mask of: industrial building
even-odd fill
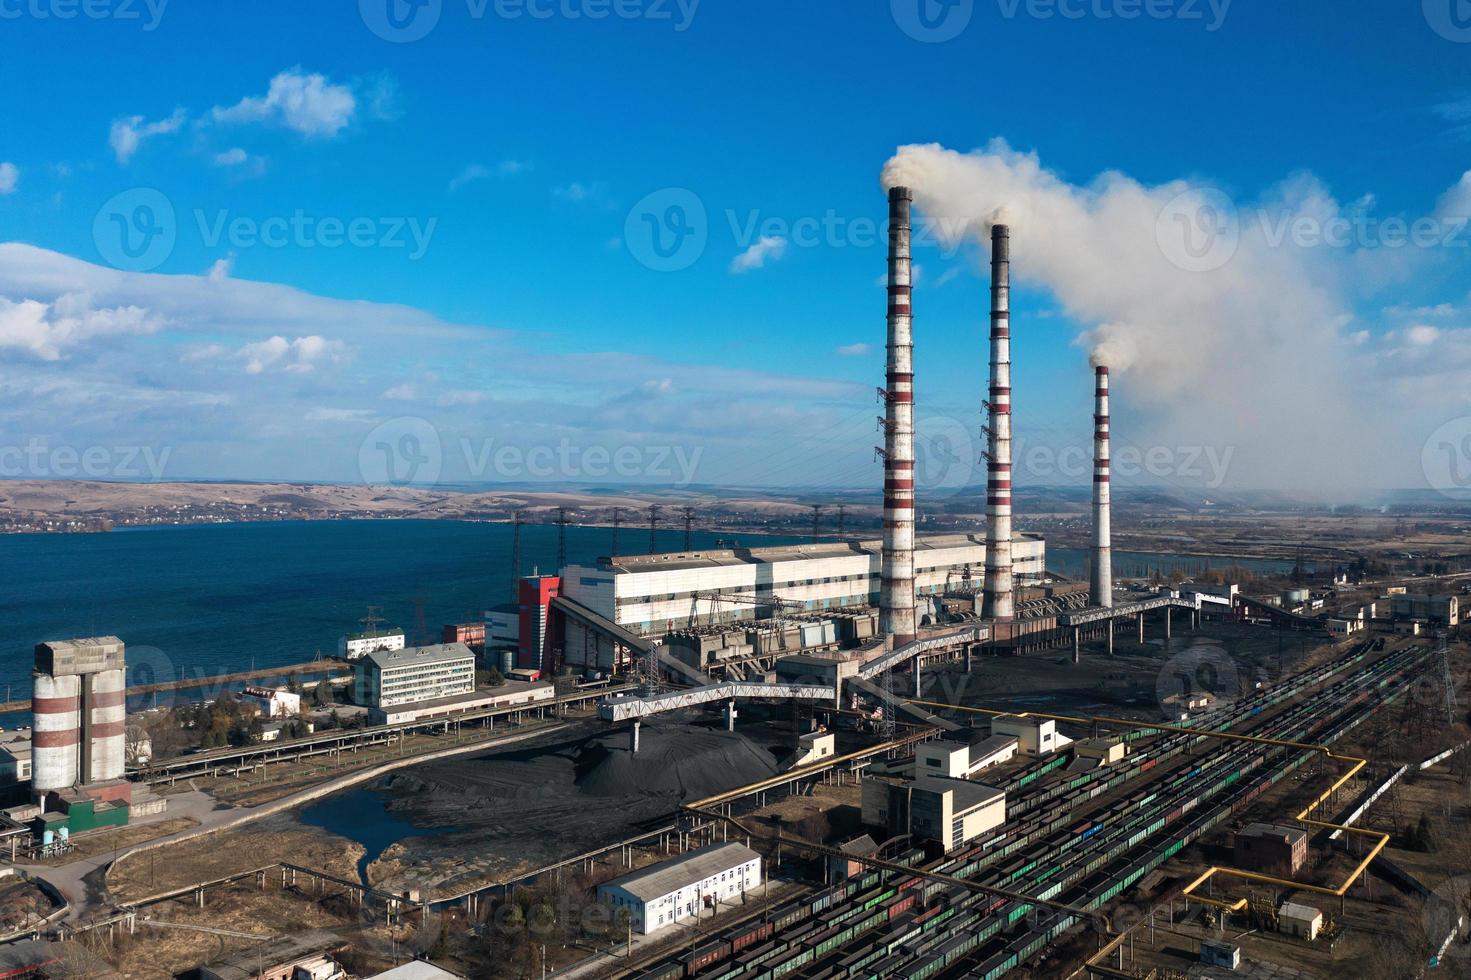
[[[404,649],[406,645],[403,629],[390,628],[388,629],[373,629],[345,635],[339,639],[339,656],[345,659],[357,660],[372,652],[398,650]]]
[[[403,703],[386,707],[374,706],[368,709],[368,721],[378,725],[403,724],[437,718],[445,718],[462,713],[523,706],[527,707],[553,701],[556,695],[554,684],[509,680],[497,688],[435,699]]]
[[[1313,907],[1287,901],[1278,910],[1278,932],[1311,942],[1316,940],[1323,926],[1324,917],[1322,911]]]
[[[1418,620],[1427,622],[1433,625],[1454,627],[1460,624],[1459,597],[1452,595],[1405,594],[1390,596],[1391,616],[1397,620]]]
[[[125,814],[131,786],[124,778],[126,761],[125,645],[118,637],[106,637],[42,643],[36,647],[33,681],[32,791],[36,799],[44,801],[53,794],[83,795],[121,805]]]
[[[845,612],[860,613],[878,605],[882,589],[883,541],[867,540],[600,559],[596,566],[569,566],[562,577],[561,594],[636,636],[657,636],[687,627],[719,626],[805,613],[832,613],[835,621]],[[938,622],[932,598],[981,578],[986,562],[986,543],[977,535],[953,534],[918,538],[914,548],[914,581],[921,627]],[[606,636],[569,620],[564,650],[566,664],[606,672],[615,669],[615,652]],[[1045,573],[1045,544],[1040,538],[1018,534],[1012,542],[1016,574],[1040,579]]]
[[[986,735],[967,730],[946,737],[925,742],[916,749],[915,764],[916,775],[934,775],[959,779],[965,779],[986,768],[1006,762],[1015,757],[1019,743],[1016,737],[1002,734]]]
[[[1018,752],[1023,755],[1035,757],[1052,753],[1071,743],[1071,739],[1057,731],[1056,724],[1054,720],[1011,715],[1002,715],[992,719],[991,734],[1015,738],[1018,743]]]
[[[1075,758],[1094,760],[1103,765],[1111,765],[1121,761],[1127,756],[1127,746],[1123,739],[1103,737],[1077,741],[1074,745]]]
[[[22,783],[30,780],[32,775],[32,734],[29,729],[0,733],[0,786]]]
[[[864,780],[862,788],[862,818],[865,825],[883,829],[885,838],[907,834],[917,839],[935,842],[948,852],[1003,824],[1006,817],[1006,795],[1004,790],[967,780],[928,776],[919,776],[911,780],[876,777]]]
[[[475,693],[475,654],[462,644],[439,644],[430,646],[368,652],[356,662],[354,673],[354,699],[360,705],[379,709]]]
[[[307,930],[246,948],[198,969],[200,980],[337,980],[348,976],[334,958],[349,949],[349,944],[334,934],[318,930]]]
[[[728,843],[710,845],[598,886],[598,896],[612,906],[615,913],[626,912],[633,932],[649,935],[683,921],[698,918],[702,910],[741,898],[761,885],[762,859],[758,853],[742,844]]]
[[[1308,834],[1304,829],[1263,823],[1253,823],[1239,831],[1235,838],[1234,857],[1236,864],[1244,869],[1287,878],[1296,873],[1306,861],[1308,849]]]

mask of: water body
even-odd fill
[[[488,606],[511,600],[512,527],[500,524],[435,521],[326,521],[126,528],[103,534],[0,536],[0,694],[28,697],[34,644],[46,640],[114,633],[127,641],[131,684],[284,665],[310,660],[316,653],[335,654],[339,636],[358,627],[369,605],[379,606],[387,623],[436,641],[444,623],[477,620]],[[557,560],[557,528],[529,524],[522,529],[522,571],[553,571]],[[568,561],[589,562],[611,551],[611,529],[568,527]],[[1117,552],[1114,567],[1123,575],[1133,566],[1195,569],[1204,559]],[[1086,552],[1058,548],[1049,553],[1052,566],[1082,575]],[[624,527],[620,543],[623,552],[646,550],[647,529]],[[1265,570],[1290,569],[1291,563],[1213,559],[1214,568],[1234,564]],[[746,534],[737,539],[750,547],[802,540]],[[694,546],[709,549],[732,535],[696,532]],[[661,531],[660,548],[682,547],[682,530]]]
[[[372,788],[358,787],[325,798],[298,811],[297,818],[304,825],[321,829],[362,844],[366,850],[358,864],[359,878],[367,884],[367,868],[395,843],[422,834],[422,830],[386,809],[384,795]],[[458,833],[458,827],[435,828],[433,836]]]
[[[0,536],[0,695],[8,688],[15,699],[29,696],[34,644],[46,640],[115,633],[127,642],[131,685],[310,661],[317,651],[335,656],[340,635],[358,628],[370,605],[380,606],[385,623],[405,628],[411,640],[421,622],[426,641],[436,642],[445,623],[479,620],[486,608],[512,599],[512,527],[502,524],[437,521],[326,521],[125,528],[104,534]],[[522,571],[552,571],[557,562],[557,528],[528,524],[522,528]],[[567,528],[568,561],[589,562],[611,551],[611,528]],[[648,548],[648,528],[624,527],[620,540],[625,554]],[[682,529],[659,532],[659,548],[683,547]],[[707,549],[732,535],[696,532],[694,546]],[[794,540],[739,534],[740,543],[753,546]]]

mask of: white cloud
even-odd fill
[[[327,422],[358,423],[370,421],[376,417],[374,411],[367,409],[360,409],[325,407],[315,407],[307,411],[304,416],[304,421],[311,422]]]
[[[214,165],[222,167],[235,167],[245,164],[250,156],[241,148],[236,147],[216,154],[213,158]]]
[[[134,306],[95,308],[86,293],[67,293],[50,304],[27,298],[18,302],[0,296],[0,348],[20,349],[43,361],[57,361],[91,340],[120,335],[136,335],[156,332],[162,325],[161,320],[142,307]]]
[[[115,120],[111,127],[109,141],[119,164],[127,164],[145,140],[158,136],[176,133],[184,124],[187,118],[184,110],[180,107],[170,117],[150,123],[141,114]]]
[[[861,342],[840,346],[835,351],[839,356],[852,357],[863,356],[869,354],[873,348],[869,343]]]
[[[215,121],[228,124],[278,123],[306,137],[327,138],[336,136],[351,123],[357,108],[357,100],[350,87],[330,82],[323,74],[306,74],[298,67],[280,73],[273,78],[265,96],[247,97],[232,107],[215,107],[210,114]]]
[[[17,190],[20,170],[12,162],[0,162],[0,195],[7,195],[13,193]]]
[[[212,264],[205,277],[212,283],[219,283],[228,279],[233,271],[235,255],[231,254],[217,260]]]
[[[404,383],[394,386],[384,391],[383,395],[385,399],[397,401],[412,401],[417,399],[418,395],[416,387],[411,383]]]
[[[787,240],[780,236],[765,236],[735,258],[730,265],[730,272],[737,274],[763,268],[768,260],[775,262],[784,257],[787,247]]]
[[[555,197],[574,203],[584,203],[607,204],[607,187],[603,182],[597,181],[589,183],[575,181],[570,184],[554,188],[552,192]]]
[[[530,163],[514,160],[506,160],[493,167],[476,164],[467,165],[449,184],[449,190],[453,192],[470,183],[494,177],[506,178],[530,171],[532,168]]]
[[[1438,328],[1428,325],[1416,325],[1409,328],[1405,333],[1405,339],[1410,345],[1420,347],[1432,345],[1440,337],[1441,332]]]
[[[245,345],[236,354],[245,361],[246,374],[259,374],[278,369],[290,373],[310,373],[322,364],[341,359],[347,350],[341,341],[332,340],[316,335],[301,337],[288,341],[285,337],[277,335],[262,341]]]

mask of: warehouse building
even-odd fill
[[[1324,917],[1321,911],[1313,907],[1291,902],[1285,902],[1278,911],[1278,932],[1311,942],[1317,939],[1323,925]]]
[[[475,654],[465,645],[456,643],[369,652],[356,662],[354,670],[354,697],[357,703],[373,710],[475,693]]]
[[[930,776],[920,776],[910,780],[877,777],[865,780],[862,789],[862,820],[865,825],[882,829],[886,838],[907,834],[917,839],[936,842],[948,852],[1003,824],[1006,818],[1006,796],[1004,790],[971,781]]]
[[[1306,862],[1308,849],[1308,834],[1304,829],[1263,823],[1253,823],[1239,831],[1235,838],[1234,858],[1240,868],[1283,877],[1291,876]]]
[[[1057,731],[1054,720],[1013,715],[1001,715],[991,721],[991,731],[993,735],[1015,738],[1018,743],[1018,753],[1025,756],[1034,757],[1050,754],[1071,743],[1071,739]]]
[[[596,566],[570,566],[562,572],[562,594],[632,632],[644,636],[665,634],[677,626],[721,624],[768,617],[778,610],[769,600],[774,596],[807,611],[839,610],[879,604],[883,542],[870,540],[599,559]],[[915,552],[915,590],[917,595],[938,595],[962,581],[977,580],[984,574],[986,548],[983,535],[952,534],[917,538]],[[1014,572],[1020,579],[1044,577],[1046,544],[1038,537],[1018,534],[1013,543]],[[569,651],[579,645],[568,636]]]
[[[263,719],[291,718],[299,715],[301,711],[301,695],[288,690],[248,686],[241,692],[241,701],[256,708]]]
[[[633,932],[648,935],[684,921],[697,919],[703,909],[740,899],[761,885],[762,859],[758,853],[741,844],[728,843],[710,845],[598,886],[598,896],[612,907],[615,913],[626,912]]]
[[[1420,594],[1391,595],[1391,616],[1397,620],[1423,620],[1433,625],[1446,626],[1458,626],[1460,621],[1459,606],[1459,597],[1451,595],[1439,596]]]

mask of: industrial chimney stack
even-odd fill
[[[907,187],[892,187],[889,193],[890,221],[890,246],[888,262],[888,316],[885,435],[884,536],[881,577],[880,632],[891,637],[895,648],[909,642],[916,637],[914,578],[914,480],[915,470],[913,400],[912,322],[911,193]]]
[[[988,522],[983,617],[999,621],[1011,621],[1014,617],[1012,553],[1011,369],[1009,303],[1009,226],[997,223],[992,229],[992,275],[990,419],[988,446]]]
[[[1109,368],[1105,366],[1096,366],[1093,502],[1094,536],[1091,582],[1091,601],[1094,606],[1113,607],[1113,580],[1111,566],[1110,414],[1109,401],[1110,381]]]

